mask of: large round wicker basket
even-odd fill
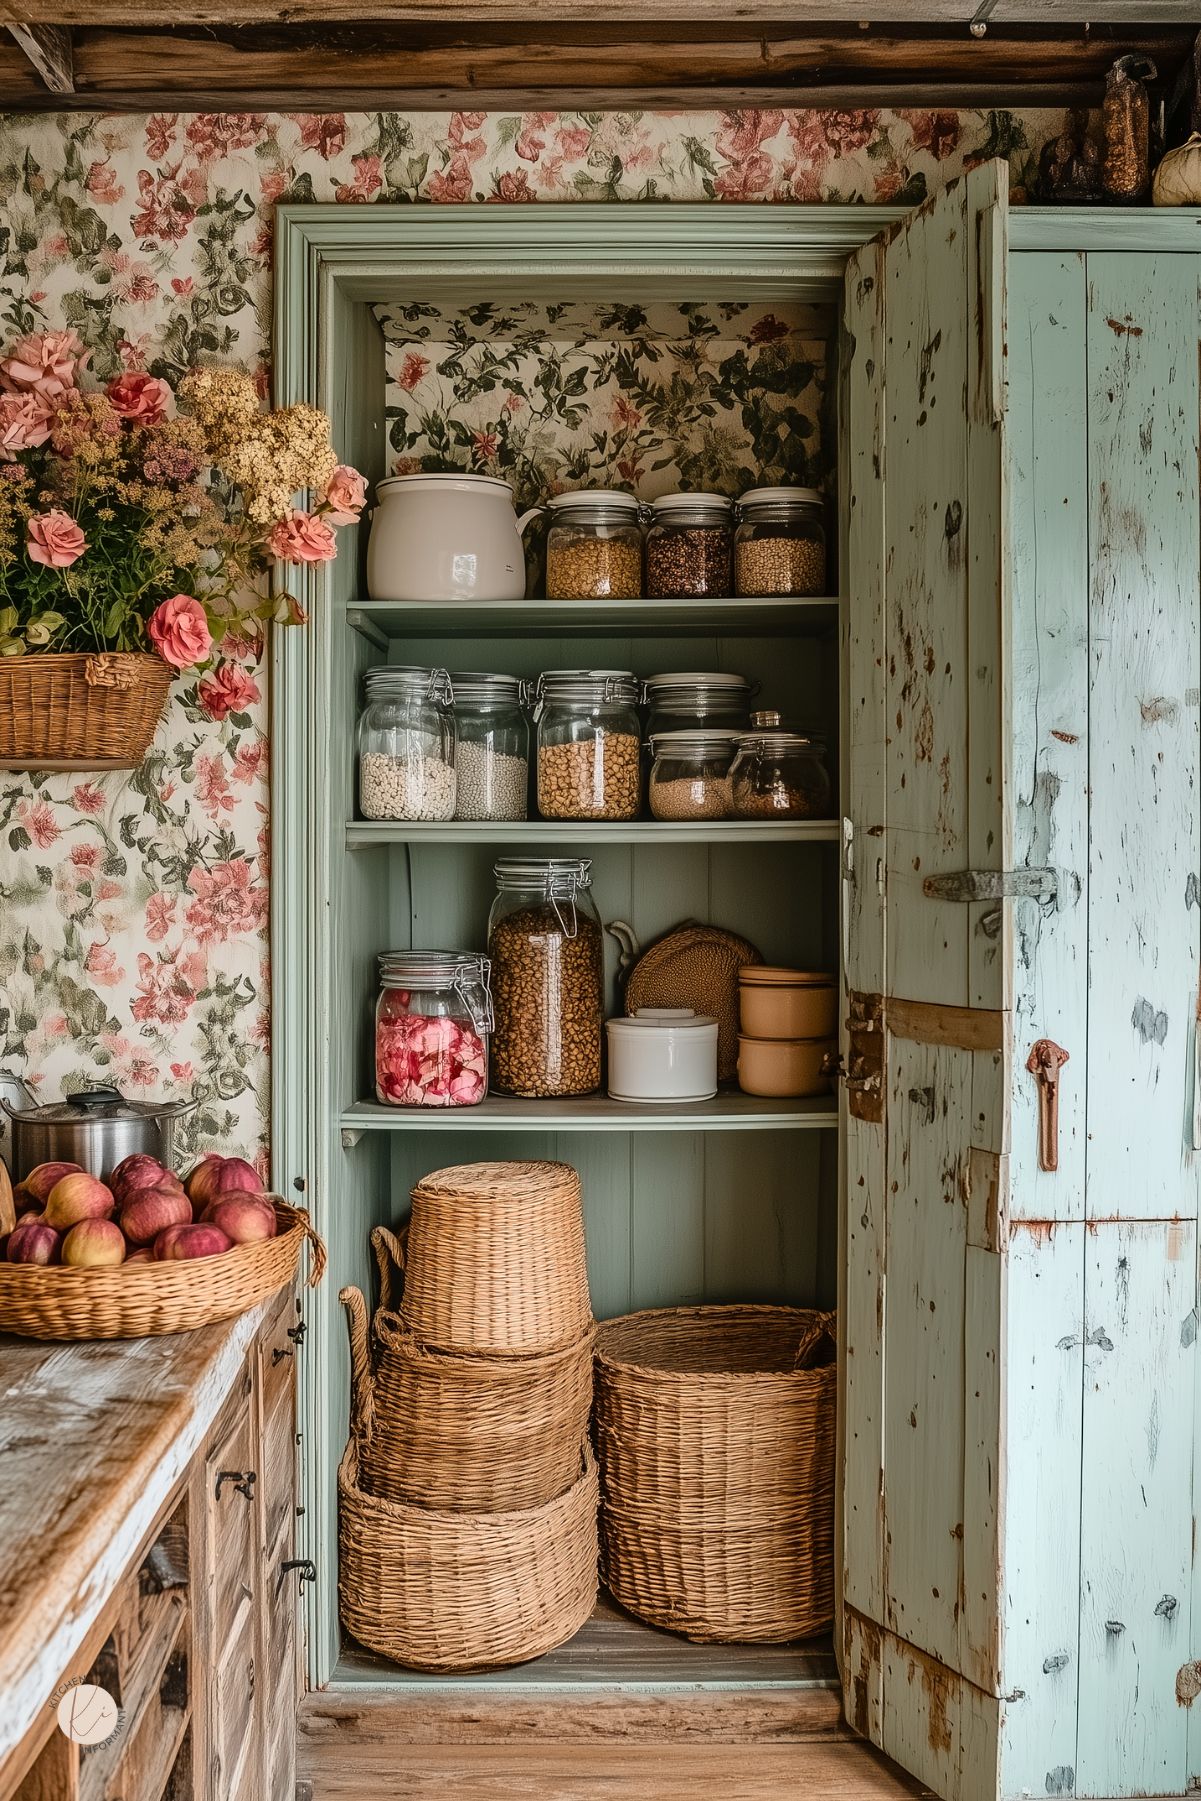
[[[236,1245],[217,1256],[185,1261],[165,1261],[97,1269],[0,1263],[0,1330],[46,1340],[83,1340],[152,1336],[185,1331],[243,1313],[295,1278],[303,1245],[308,1242],[312,1251],[308,1283],[317,1283],[325,1267],[325,1250],[304,1212],[273,1196],[277,1220],[277,1235],[257,1243]]]
[[[404,1252],[394,1238],[388,1241],[395,1257],[404,1266],[404,1289],[399,1311],[404,1325],[423,1346],[500,1356],[530,1356],[576,1344],[592,1324],[586,1268],[580,1179],[574,1168],[561,1162],[513,1160],[455,1166],[427,1174],[412,1191],[412,1210]]]
[[[158,656],[149,652],[35,653],[0,660],[0,767],[44,769],[134,769],[143,761],[165,707],[174,671]]]
[[[635,1313],[600,1324],[597,1342],[596,1438],[601,1472],[602,1573],[616,1599],[639,1618],[702,1642],[781,1642],[826,1630],[834,1614],[835,1369],[832,1315],[768,1306],[710,1306]]]
[[[359,1463],[362,1490],[390,1500],[456,1511],[508,1511],[542,1506],[564,1493],[578,1477],[581,1444],[587,1432],[592,1398],[593,1332],[558,1351],[524,1358],[465,1355],[423,1348],[390,1309],[377,1310],[369,1334],[365,1301],[358,1288],[344,1288],[340,1297],[348,1309],[354,1379],[362,1394]]]
[[[370,1389],[362,1358],[352,1354],[350,1436],[339,1470],[339,1601],[342,1624],[366,1647],[409,1667],[432,1670],[466,1670],[510,1665],[539,1656],[570,1639],[592,1614],[597,1594],[597,1470],[587,1439],[577,1449],[570,1487],[543,1506],[499,1512],[471,1513],[414,1505],[366,1493],[360,1482],[360,1448],[369,1433]]]

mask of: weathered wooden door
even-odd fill
[[[1188,235],[1143,222],[1007,223],[1002,171],[979,169],[852,261],[847,281],[843,441],[846,502],[848,816],[844,852],[848,1052],[844,1328],[843,1679],[851,1721],[949,1801],[999,1797],[1182,1795],[1201,1784],[1201,1574],[1196,1539],[1201,1393],[1197,1380],[1201,909],[1201,476],[1201,258]],[[1039,1070],[1061,1066],[1059,1109],[1041,1108]]]
[[[1009,1270],[1002,1230],[1012,1080],[1012,906],[1003,874],[1013,839],[1001,690],[1006,666],[1005,517],[1005,305],[1007,198],[1002,164],[978,168],[851,260],[846,281],[842,476],[849,521],[843,589],[847,597],[847,813],[844,848],[845,962],[848,1014],[844,1332],[843,1679],[850,1721],[943,1796],[979,1801],[997,1792],[1002,1708],[999,1585],[1004,1342]]]

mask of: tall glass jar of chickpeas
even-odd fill
[[[546,596],[548,600],[629,599],[642,594],[642,538],[639,503],[634,496],[617,490],[592,490],[559,495],[547,502],[550,519],[546,548]]]
[[[557,670],[542,673],[537,684],[537,805],[540,816],[550,819],[629,820],[638,814],[641,792],[639,685],[631,671]]]
[[[493,1087],[503,1093],[526,1097],[581,1095],[595,1090],[601,1082],[601,1034],[604,1007],[602,928],[591,895],[591,859],[501,859],[494,867],[497,889],[487,926],[494,1013],[491,1074]]]

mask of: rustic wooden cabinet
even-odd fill
[[[1003,165],[982,166],[914,215],[835,207],[282,208],[278,217],[277,398],[327,406],[341,451],[374,479],[386,472],[385,344],[376,308],[512,297],[803,302],[824,317],[838,404],[839,592],[809,602],[373,604],[353,555],[300,575],[312,630],[279,636],[275,675],[276,1169],[305,1197],[331,1249],[331,1278],[308,1306],[313,1348],[301,1395],[303,1548],[317,1566],[308,1615],[309,1685],[370,1691],[377,1709],[457,1686],[355,1665],[337,1621],[335,1469],[346,1431],[347,1367],[338,1286],[369,1283],[369,1227],[403,1220],[410,1181],[436,1164],[509,1154],[570,1157],[584,1173],[595,1312],[705,1298],[838,1299],[842,1316],[839,1676],[850,1721],[949,1801],[1028,1795],[1183,1794],[1201,1780],[1201,1738],[1192,1730],[1201,1614],[1192,1540],[1196,1422],[1199,881],[1198,362],[1201,214],[1008,211]],[[601,910],[649,934],[693,913],[747,931],[774,960],[839,962],[846,998],[841,1105],[748,1106],[740,1095],[679,1113],[586,1103],[489,1104],[461,1115],[415,1116],[370,1103],[369,1025],[377,951],[409,943],[480,943],[496,853],[592,855]],[[732,668],[776,683],[827,730],[841,766],[840,817],[828,824],[382,826],[355,817],[354,723],[363,669],[384,660],[535,673],[539,667]],[[789,1683],[735,1651],[713,1693],[775,1694]],[[598,1649],[591,1678],[659,1694],[653,1665]],[[1044,1070],[1060,1058],[1057,1122],[1027,1061]],[[485,1684],[494,1702],[522,1687],[502,1677]]]
[[[0,1794],[18,1801],[293,1801],[295,1786],[295,1719],[301,1679],[297,1653],[300,1577],[294,1553],[297,1494],[295,1392],[299,1313],[290,1291],[271,1305],[205,1438],[159,1514],[141,1553],[104,1603],[83,1655],[54,1685],[86,1679],[104,1686],[120,1705],[120,1723],[110,1743],[83,1751],[56,1728],[50,1707],[40,1727],[45,1738],[14,1789],[0,1776]]]

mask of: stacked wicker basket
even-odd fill
[[[403,1664],[429,1670],[462,1670],[515,1663],[540,1655],[574,1635],[594,1609],[597,1584],[597,1474],[587,1436],[592,1390],[593,1329],[587,1287],[579,1177],[570,1166],[549,1162],[498,1162],[455,1167],[427,1175],[414,1190],[406,1246],[381,1227],[372,1236],[380,1270],[381,1302],[369,1329],[362,1292],[343,1288],[352,1341],[351,1435],[339,1473],[341,1613],[346,1628],[364,1645]],[[393,1307],[393,1271],[403,1271],[403,1295]]]

